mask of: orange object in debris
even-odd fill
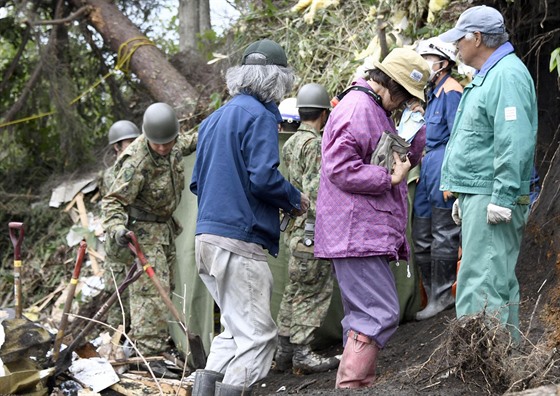
[[[457,270],[456,272],[458,276],[459,269],[461,264],[462,253],[462,249],[463,248],[459,247],[458,254]],[[452,286],[451,291],[452,296],[456,298],[457,281],[456,279]]]

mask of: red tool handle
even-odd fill
[[[14,247],[14,260],[21,260],[21,246],[24,236],[24,232],[23,223],[19,222],[9,222],[9,232],[11,241]],[[19,230],[19,235],[16,235],[16,230]]]
[[[83,239],[80,243],[76,261],[72,277],[68,287],[67,294],[59,327],[53,348],[53,361],[57,361],[60,352],[60,348],[64,337],[68,321],[68,314],[70,311],[76,288],[80,274],[82,265],[87,248],[87,244]]]
[[[87,244],[83,239],[80,243],[77,257],[75,265],[72,276],[72,279],[76,280],[79,278],[83,261],[86,253],[87,248]]]
[[[126,234],[131,241],[128,246],[132,252],[140,261],[144,270],[150,278],[153,278],[155,274],[153,267],[149,263],[142,251],[136,236],[134,232],[130,231]]]
[[[181,315],[171,300],[154,271],[153,267],[149,263],[142,251],[134,232],[130,231],[126,234],[130,241],[128,247],[137,258],[147,275],[149,276],[165,304],[179,324],[181,328],[187,336],[188,341],[196,368],[197,367],[206,367],[206,356],[202,342],[200,337],[190,332],[182,320],[182,316]]]

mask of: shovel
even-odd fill
[[[58,332],[56,336],[53,351],[53,359],[55,362],[58,358],[67,323],[68,323],[68,317],[67,315],[70,310],[80,274],[83,261],[87,247],[87,243],[82,240],[79,246],[78,253],[73,273],[68,287],[66,299]]]
[[[15,308],[15,318],[19,319],[22,318],[22,300],[21,277],[22,264],[21,257],[21,246],[23,241],[24,233],[23,223],[17,222],[9,222],[9,233],[11,241],[14,247],[14,286]],[[17,230],[19,230],[19,235],[17,235]]]
[[[150,278],[161,296],[165,304],[179,324],[184,333],[186,334],[192,355],[194,368],[204,368],[206,364],[206,356],[202,341],[199,335],[196,335],[190,332],[182,321],[181,316],[179,312],[171,300],[156,274],[153,268],[149,263],[142,251],[134,232],[130,231],[127,235],[131,242],[129,242],[128,247],[138,259],[143,269]]]
[[[129,285],[135,281],[142,275],[142,271],[138,269],[138,264],[135,262],[130,268],[125,278],[114,293],[111,296],[101,307],[68,347],[61,352],[59,357],[55,363],[55,371],[53,379],[65,371],[72,363],[72,353],[76,348],[80,346],[83,339],[94,327],[98,322],[102,320],[109,309],[118,299],[118,296],[124,292]]]

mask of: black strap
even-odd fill
[[[129,209],[129,224],[137,221],[142,222],[146,222],[167,223],[171,217],[158,216],[154,214],[150,213],[138,208],[130,206]]]
[[[340,94],[336,96],[336,97],[339,103],[347,93],[354,90],[363,92],[367,94],[371,97],[382,107],[382,101],[380,95],[379,95],[370,88],[365,87],[357,85],[355,85],[350,87],[345,90]]]

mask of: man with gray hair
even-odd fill
[[[192,395],[196,396],[219,395],[249,395],[253,384],[267,375],[270,369],[277,341],[277,327],[271,315],[270,305],[273,283],[265,249],[273,256],[278,255],[280,230],[279,209],[294,216],[305,214],[310,200],[285,179],[279,171],[278,126],[282,119],[276,104],[293,87],[294,75],[288,65],[285,51],[274,41],[265,39],[249,44],[243,55],[241,65],[230,68],[226,74],[226,82],[232,99],[202,122],[199,129],[198,152],[190,186],[191,191],[198,197],[198,210],[195,245],[196,264],[200,276],[220,309],[223,332],[213,339],[206,368],[196,372]]]
[[[514,53],[514,48],[509,42],[502,15],[495,9],[484,5],[467,9],[459,18],[456,27],[439,36],[442,41],[456,43],[461,61],[477,70],[474,80],[465,87],[457,112],[454,125],[443,161],[440,191],[448,190],[458,194],[453,210],[453,217],[457,224],[462,224],[462,241],[463,255],[457,280],[456,303],[457,318],[485,311],[489,315],[496,315],[509,330],[515,339],[519,339],[519,286],[515,271],[521,240],[529,209],[529,196],[537,129],[537,106],[534,82],[526,67]]]

